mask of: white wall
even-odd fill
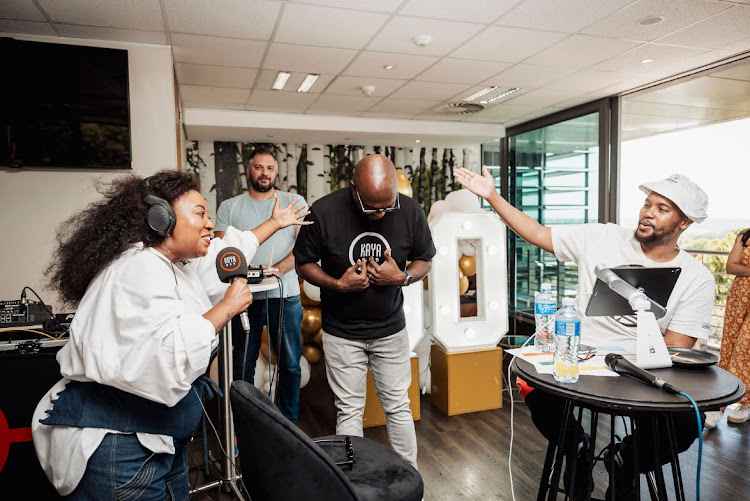
[[[31,286],[49,303],[54,304],[56,312],[61,312],[58,299],[46,288],[43,273],[49,263],[55,242],[55,231],[63,220],[99,197],[92,184],[95,179],[107,180],[124,173],[146,176],[162,169],[177,167],[177,138],[173,65],[170,47],[140,44],[131,44],[46,37],[13,36],[17,38],[46,42],[128,49],[131,135],[132,153],[132,170],[54,169],[38,169],[0,170],[0,199],[4,222],[5,243],[0,246],[0,300],[18,299],[23,286]]]

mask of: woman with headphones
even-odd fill
[[[73,499],[188,500],[187,443],[201,420],[203,394],[211,392],[203,376],[218,345],[217,332],[252,302],[252,295],[242,278],[229,286],[219,280],[214,262],[219,251],[228,246],[238,247],[250,260],[260,244],[282,227],[305,224],[306,207],[294,207],[296,200],[282,209],[277,202],[270,219],[247,233],[229,227],[223,239],[210,239],[214,225],[208,215],[207,204],[190,176],[176,171],[161,171],[145,180],[133,175],[122,177],[100,191],[105,197],[72,217],[57,230],[58,246],[47,274],[63,301],[78,308],[70,329],[70,340],[56,355],[63,377],[39,402],[32,421],[33,440],[42,468],[59,493]]]

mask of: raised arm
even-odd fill
[[[308,225],[313,223],[301,220],[310,213],[302,210],[308,209],[306,205],[295,207],[300,198],[295,198],[284,208],[280,207],[278,196],[277,196],[271,217],[250,231],[254,233],[260,245],[264,242],[278,230],[291,225]]]
[[[454,176],[459,183],[473,193],[487,200],[495,211],[512,230],[527,241],[550,253],[554,252],[550,228],[542,225],[529,216],[513,206],[497,193],[493,177],[483,165],[483,176],[465,168],[461,168],[454,171]]]
[[[746,266],[741,263],[741,258],[744,247],[742,243],[742,238],[745,233],[740,233],[737,237],[728,257],[726,268],[727,273],[740,277],[750,277],[750,267]]]

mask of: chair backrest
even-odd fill
[[[240,464],[244,484],[253,499],[266,501],[285,500],[298,500],[357,501],[357,497],[354,488],[346,476],[328,455],[294,424],[285,418],[270,400],[259,390],[245,381],[236,381],[232,383],[230,395],[240,456]]]

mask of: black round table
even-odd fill
[[[567,430],[575,425],[574,407],[579,408],[578,419],[580,423],[583,409],[591,410],[591,443],[595,444],[598,413],[611,415],[611,442],[615,441],[614,424],[616,416],[630,417],[632,427],[634,419],[652,421],[653,441],[666,440],[669,446],[676,499],[685,500],[671,414],[693,410],[693,406],[683,396],[670,394],[629,377],[581,376],[578,382],[570,384],[557,382],[552,375],[538,374],[533,365],[517,357],[512,364],[512,370],[532,387],[565,398],[565,405],[558,443],[549,445],[537,499],[543,501],[546,493],[548,501],[556,500],[565,451],[559,444],[565,444]],[[725,370],[712,366],[698,369],[667,368],[649,371],[692,397],[701,411],[717,409],[738,401],[745,392],[745,387],[739,379]],[[652,499],[667,500],[666,488],[661,468],[647,474]],[[575,478],[576,454],[572,453],[571,476]],[[614,475],[609,475],[610,489],[614,497]],[[591,446],[589,465],[594,463],[594,446]],[[634,471],[638,471],[638,454],[634,453]],[[570,440],[572,449],[568,452],[575,452],[577,445],[574,440]],[[634,426],[632,431],[636,435],[640,426]],[[640,486],[635,486],[640,499]],[[614,471],[614,464],[610,464],[610,471]]]

